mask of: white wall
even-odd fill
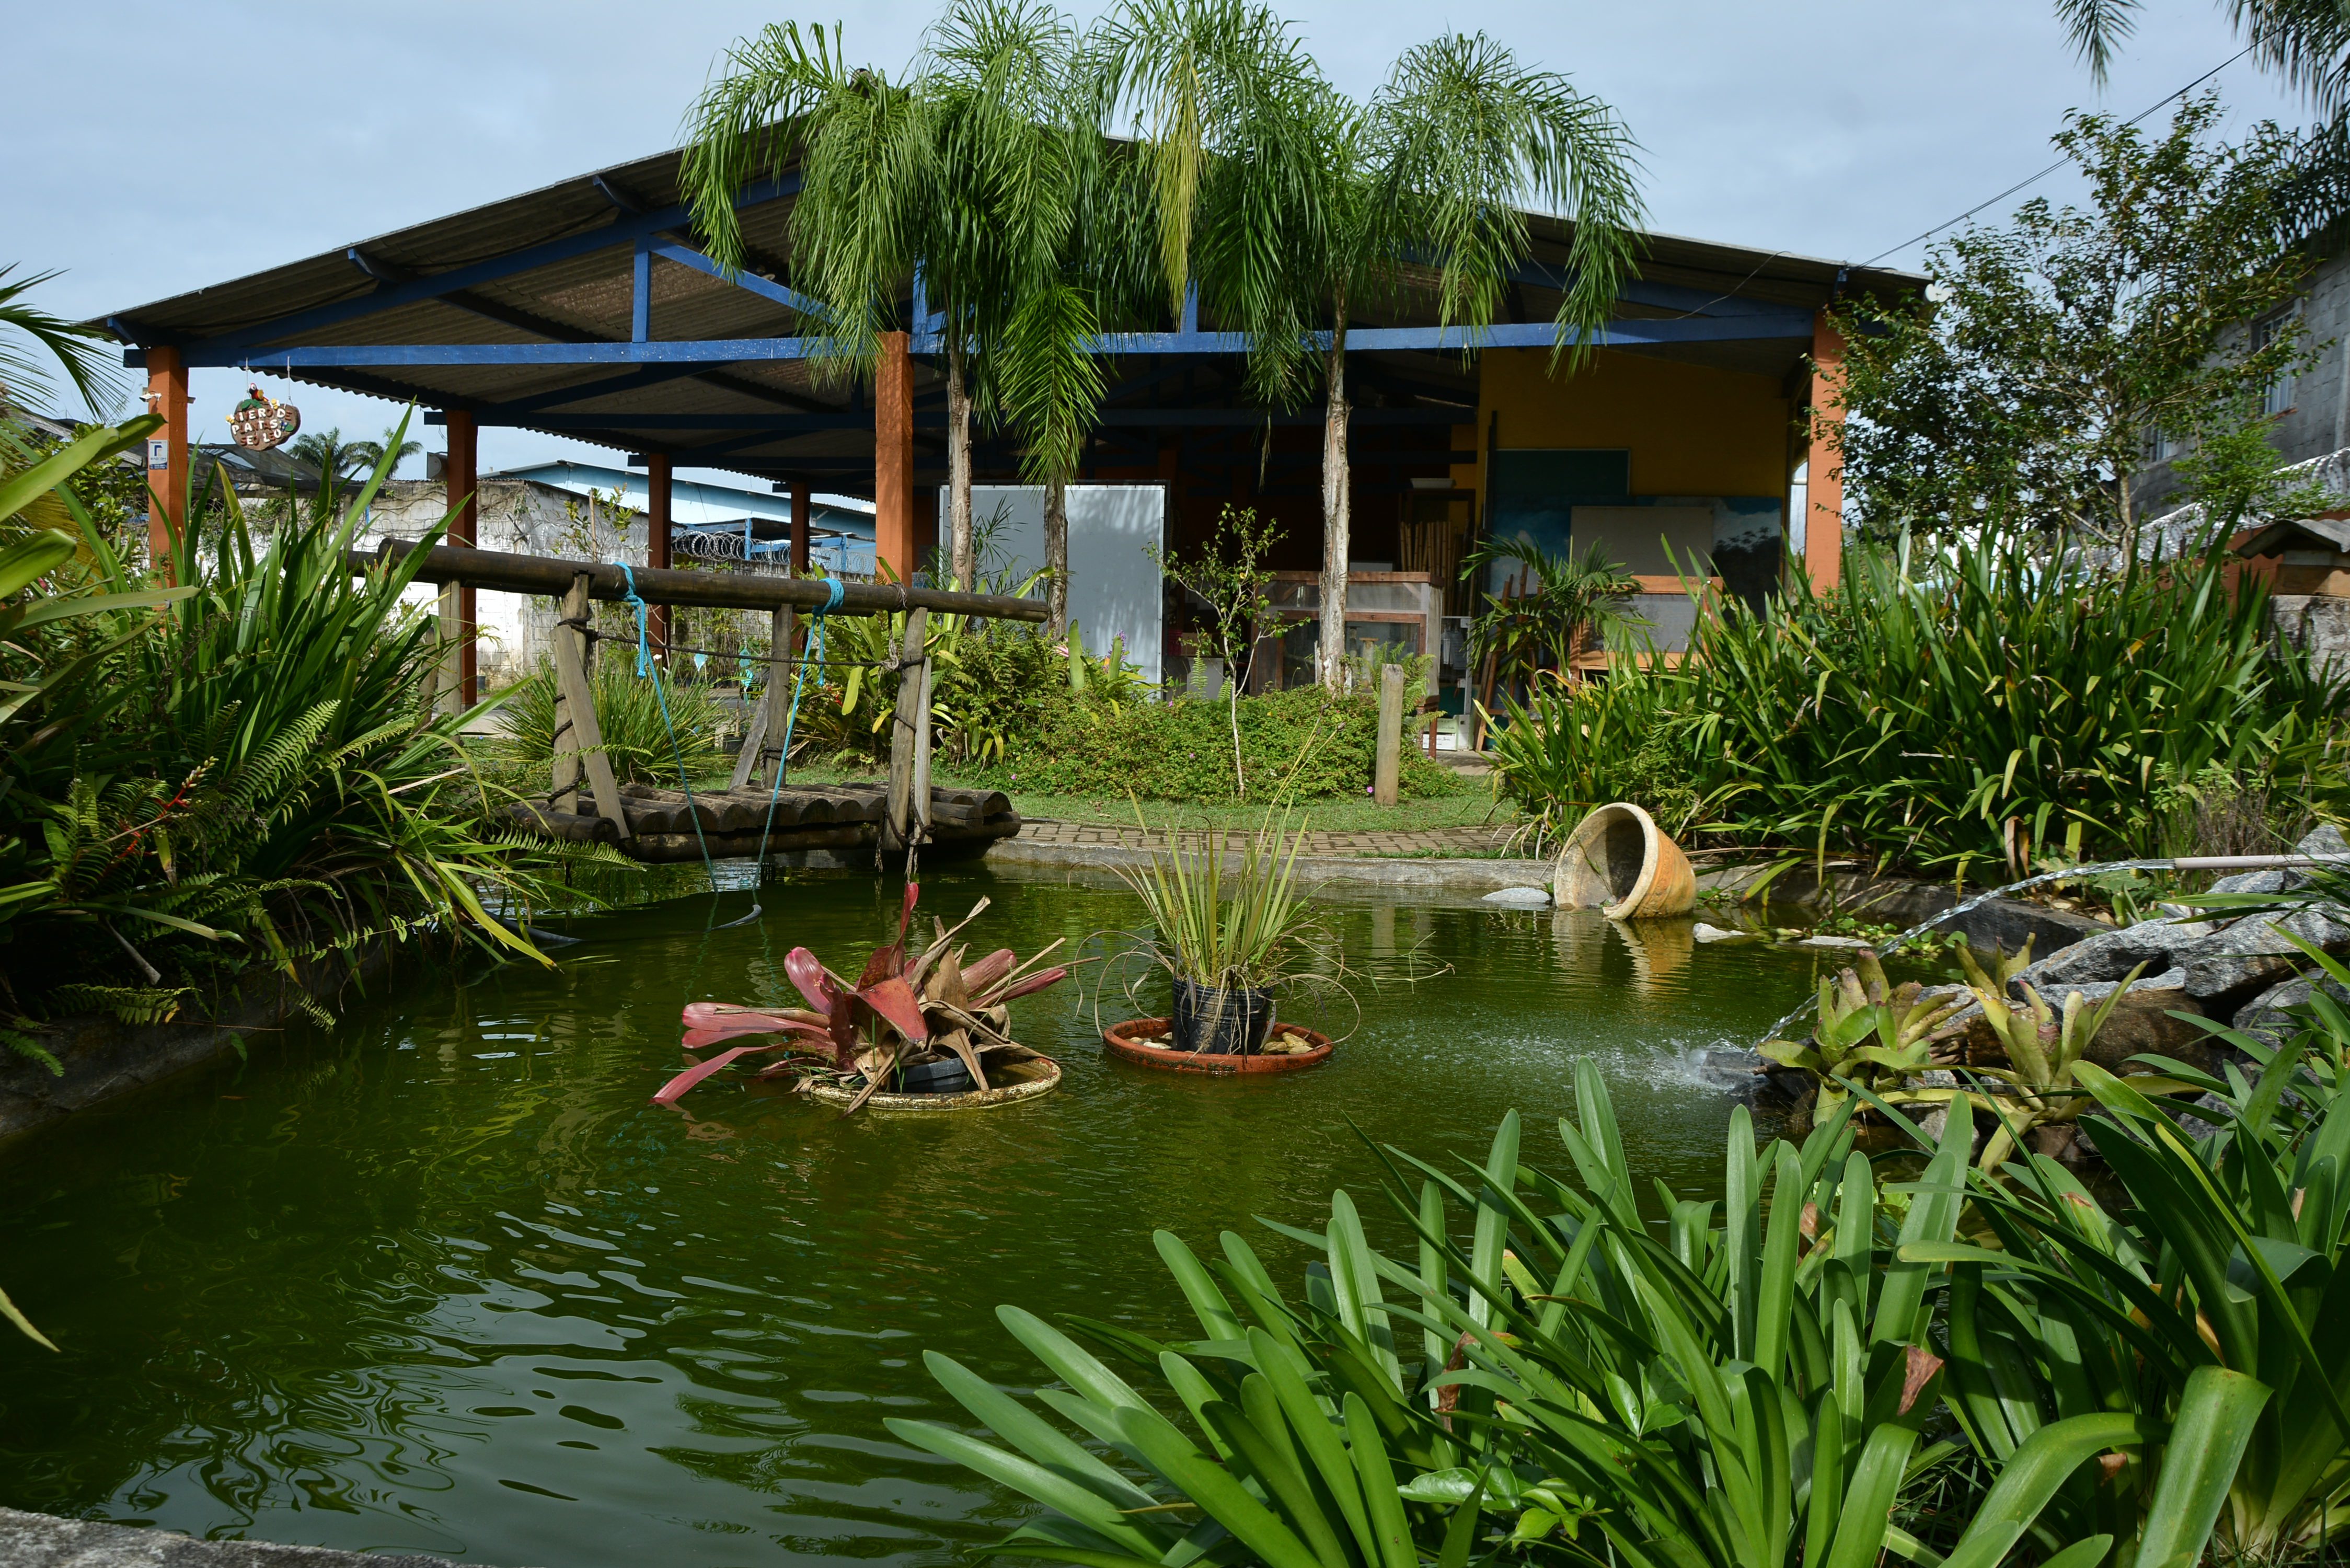
[[[1144,550],[1164,545],[1165,487],[1155,485],[1070,485],[1066,493],[1069,530],[1068,612],[1088,653],[1099,658],[1121,639],[1126,656],[1153,684],[1161,680],[1163,594],[1161,574]],[[972,500],[974,524],[983,525],[999,513],[1003,520],[993,543],[996,557],[1017,577],[1024,577],[1045,565],[1043,487],[973,486]],[[1031,596],[1042,597],[1041,585]]]

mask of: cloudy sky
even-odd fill
[[[301,257],[672,146],[682,112],[729,42],[773,20],[845,21],[850,55],[895,70],[910,59],[936,9],[930,0],[878,0],[827,8],[719,0],[407,0],[397,7],[326,0],[118,0],[12,8],[10,89],[0,100],[0,209],[10,220],[0,262],[64,273],[41,291],[48,307],[73,317],[99,316]],[[2238,53],[2220,7],[2199,0],[2148,0],[2138,31],[2101,94],[2072,55],[2045,0],[1490,0],[1435,6],[1411,0],[1288,0],[1284,6],[1333,80],[1358,94],[1375,88],[1398,52],[1442,30],[1484,31],[1616,105],[1645,149],[1646,195],[1657,230],[1844,260],[1916,263],[1923,247],[1904,244],[2049,163],[2048,137],[2076,106],[2136,115]],[[307,426],[376,435],[398,412],[391,403],[297,388]],[[2235,123],[2298,109],[2245,59],[2216,78]],[[612,454],[536,435],[499,430],[482,436],[485,469],[566,453],[609,462]],[[235,371],[197,371],[195,429],[214,431],[242,389]]]

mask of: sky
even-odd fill
[[[57,315],[91,318],[285,263],[674,146],[681,117],[732,41],[774,21],[843,22],[849,57],[896,72],[913,57],[938,5],[887,0],[829,7],[721,0],[407,0],[395,7],[333,0],[113,0],[106,5],[9,6],[10,90],[0,98],[1,265],[61,273],[36,298]],[[2150,0],[2102,91],[2074,57],[2046,0],[1500,0],[1432,6],[1424,0],[1276,0],[1333,82],[1360,96],[1375,90],[1399,53],[1443,31],[1481,32],[1614,106],[1641,145],[1649,226],[1662,232],[1846,261],[1918,265],[1924,248],[1908,241],[2043,168],[2068,109],[2137,115],[2239,52],[2220,5]],[[266,380],[302,407],[306,430],[339,426],[348,439],[377,437],[400,410],[383,400]],[[2301,105],[2243,58],[2214,78],[2237,128],[2263,117],[2299,121]],[[621,454],[529,432],[494,429],[480,438],[485,471],[563,456],[617,464]],[[193,430],[214,440],[247,379],[234,370],[195,371]],[[1987,220],[2034,194],[2071,195],[2061,173],[1984,212]]]

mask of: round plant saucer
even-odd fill
[[[1171,1020],[1163,1017],[1128,1020],[1102,1032],[1109,1053],[1122,1060],[1160,1070],[1220,1075],[1286,1073],[1317,1065],[1330,1058],[1334,1046],[1329,1037],[1298,1025],[1275,1023],[1269,1033],[1274,1042],[1285,1035],[1302,1038],[1312,1049],[1293,1054],[1206,1054],[1144,1043],[1170,1038]]]

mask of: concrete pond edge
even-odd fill
[[[380,1553],[244,1541],[202,1541],[170,1530],[57,1517],[0,1508],[0,1563],[9,1568],[456,1568],[446,1559],[424,1555]]]

